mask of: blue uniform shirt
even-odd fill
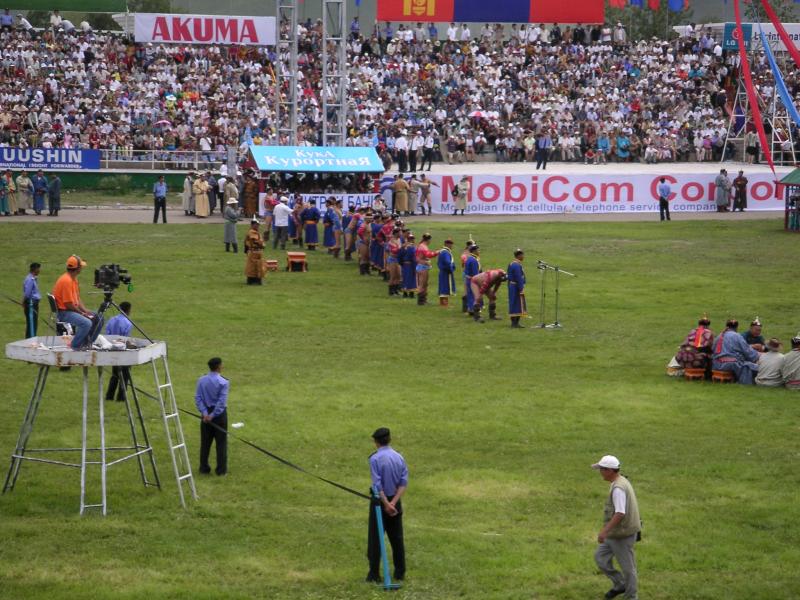
[[[106,333],[109,335],[130,336],[132,325],[131,321],[123,314],[119,314],[109,320],[106,327]]]
[[[203,415],[211,415],[214,419],[226,411],[229,387],[229,382],[217,372],[212,371],[198,379],[196,390],[195,399],[196,406],[199,412]]]
[[[153,193],[155,198],[165,198],[167,194],[167,184],[164,182],[155,182],[153,189]]]
[[[39,301],[41,298],[40,292],[38,286],[38,278],[31,273],[29,273],[25,279],[23,285],[23,294],[25,300],[30,300]]]
[[[658,193],[661,198],[668,199],[671,193],[671,189],[669,184],[665,183],[659,184],[657,188]]]
[[[402,456],[389,446],[382,446],[375,451],[369,458],[372,485],[377,487],[378,492],[383,491],[387,497],[391,497],[395,495],[398,487],[404,486],[408,486],[408,470],[405,462]]]

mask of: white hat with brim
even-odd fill
[[[615,456],[611,455],[605,455],[596,463],[591,465],[591,469],[620,469],[620,462]]]
[[[232,198],[225,203],[229,205],[232,204],[238,204],[238,202],[236,199]]]

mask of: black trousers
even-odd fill
[[[417,168],[417,160],[418,150],[409,150],[409,163],[410,171],[415,172]]]
[[[35,300],[25,299],[23,303],[23,309],[26,321],[26,328],[25,339],[37,336],[38,321],[39,301]]]
[[[428,167],[429,172],[432,166],[433,152],[433,148],[424,148],[423,151],[422,162],[420,166],[420,170],[424,170],[425,165],[427,161]]]
[[[129,367],[112,367],[112,372],[106,394],[106,400],[113,400],[116,392],[116,399],[119,401],[124,401],[127,397],[127,386],[130,380],[130,371]]]
[[[536,154],[536,167],[537,171],[541,166],[544,169],[546,169],[548,159],[549,149],[545,148],[546,149],[537,149]]]
[[[57,215],[60,210],[60,196],[56,197],[48,196],[48,214],[53,215]]]
[[[382,507],[382,517],[384,529],[391,545],[394,568],[394,579],[403,579],[406,571],[402,518],[402,504],[399,500],[396,506],[399,513],[395,516],[389,516]],[[381,560],[380,549],[380,543],[374,506],[370,503],[367,555],[369,562],[369,572],[371,576],[379,577]],[[394,497],[387,497],[390,501]]]
[[[216,442],[216,475],[222,475],[227,473],[227,435],[210,424],[201,421],[200,473],[210,473],[211,469],[208,461],[212,442]],[[228,422],[227,411],[222,411],[224,412],[212,420],[212,423],[227,431]]]
[[[667,221],[671,220],[670,216],[669,205],[668,200],[659,197],[659,201],[660,221],[668,220]]]
[[[397,150],[397,160],[398,164],[399,172],[405,172],[407,169],[408,155],[406,150]]]
[[[163,197],[159,198],[154,198],[154,210],[153,223],[157,223],[159,214],[160,210],[162,214],[162,222],[167,224],[166,215],[166,198]]]

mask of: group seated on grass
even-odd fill
[[[747,332],[738,334],[739,322],[735,319],[729,319],[723,332],[716,336],[710,328],[711,322],[705,314],[687,335],[670,365],[672,373],[692,379],[706,379],[723,380],[733,378],[737,383],[800,390],[800,332],[791,341],[791,352],[781,354],[782,346],[781,341],[774,337],[766,341],[762,334],[762,325],[758,317],[753,320]]]

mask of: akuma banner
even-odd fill
[[[471,187],[467,203],[467,212],[474,214],[532,214],[581,213],[588,214],[646,212],[659,212],[657,187],[662,176],[671,187],[670,210],[674,212],[704,212],[716,210],[715,199],[715,174],[640,175],[607,174],[585,175],[538,174],[506,176],[481,175],[469,177]],[[748,174],[748,210],[784,210],[783,188],[770,173]],[[453,212],[455,201],[451,193],[461,179],[461,175],[428,175],[432,183],[432,204],[434,213]],[[387,201],[391,202],[391,191],[385,191],[386,182],[382,182],[382,190]]]
[[[158,43],[236,45],[255,45],[262,46],[275,44],[276,33],[274,17],[192,15],[174,14],[136,13],[134,19],[134,33],[135,41],[141,43],[151,42]]]

